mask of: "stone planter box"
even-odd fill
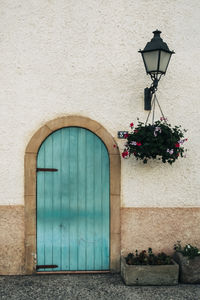
[[[179,264],[180,274],[179,279],[181,283],[200,283],[200,256],[195,257],[194,259],[190,259],[186,256],[184,256],[179,252],[175,252],[174,256],[174,260]]]
[[[121,275],[126,285],[174,285],[178,284],[179,268],[178,264],[174,261],[173,260],[174,265],[130,265],[126,264],[125,258],[123,256],[121,259]]]

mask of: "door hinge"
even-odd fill
[[[59,169],[49,168],[37,168],[36,170],[37,172],[41,171],[48,172],[57,172],[58,170]]]
[[[57,265],[36,265],[36,270],[40,269],[51,268],[56,268],[59,266]]]

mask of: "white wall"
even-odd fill
[[[0,148],[0,205],[23,204],[24,164],[24,154],[26,146],[35,131],[48,121],[62,115],[77,114],[89,117],[101,123],[113,136],[117,137],[117,131],[129,129],[129,123],[139,118],[145,121],[147,113],[143,108],[143,89],[150,84],[150,79],[146,76],[142,60],[138,52],[152,37],[152,31],[158,28],[163,32],[161,36],[171,49],[176,51],[171,60],[167,74],[160,82],[158,96],[164,112],[172,124],[181,124],[188,129],[188,158],[179,160],[172,167],[158,162],[151,162],[146,165],[133,159],[122,160],[122,206],[171,206],[200,206],[200,182],[199,170],[200,166],[200,108],[199,93],[200,71],[199,65],[200,57],[200,37],[199,33],[200,19],[200,0],[134,0],[0,0],[0,118],[1,137]],[[123,141],[118,141],[120,149],[123,150]]]

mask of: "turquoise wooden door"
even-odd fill
[[[37,261],[38,271],[60,271],[109,270],[109,162],[109,158],[107,150],[103,142],[93,133],[83,128],[75,127],[69,127],[60,129],[52,134],[43,142],[38,153],[37,162]]]

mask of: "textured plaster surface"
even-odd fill
[[[122,161],[122,207],[171,206],[199,206],[200,182],[200,154],[199,150],[200,118],[199,86],[200,76],[199,66],[200,56],[199,14],[200,4],[198,0],[185,1],[159,0],[154,1],[146,0],[135,1],[129,0],[110,1],[88,0],[82,1],[62,0],[58,1],[52,0],[35,1],[19,0],[2,0],[0,4],[0,53],[0,101],[1,105],[0,114],[1,141],[0,146],[1,167],[0,172],[0,205],[20,205],[24,203],[24,153],[27,145],[34,133],[50,120],[66,115],[83,115],[99,122],[116,138],[118,130],[127,130],[130,122],[136,122],[137,117],[145,121],[147,114],[143,108],[143,88],[150,84],[150,79],[146,76],[142,60],[137,51],[145,45],[152,37],[152,31],[158,28],[163,32],[162,37],[167,42],[170,49],[175,49],[176,53],[172,58],[167,74],[160,82],[158,96],[164,112],[172,124],[181,124],[188,129],[188,157],[177,162],[172,167],[153,162],[145,165],[132,159]],[[124,143],[116,139],[121,151]]]
[[[24,261],[24,206],[1,206],[0,211],[0,275],[2,274],[6,275],[21,274],[23,273]]]
[[[173,254],[173,247],[177,240],[181,241],[182,246],[188,243],[200,247],[200,208],[180,208],[121,208],[121,250],[124,255],[130,252],[134,252],[136,249],[140,251],[147,250],[150,246],[156,254],[163,251],[169,254]]]

